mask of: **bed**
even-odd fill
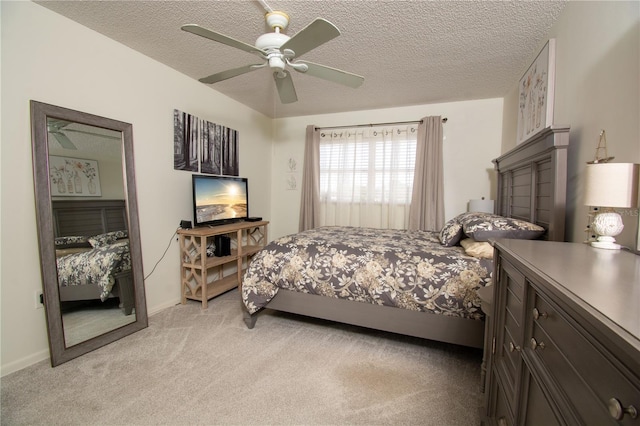
[[[281,238],[271,242],[253,258],[245,273],[241,290],[244,308],[244,322],[253,329],[260,312],[265,309],[276,310],[439,341],[480,348],[484,342],[484,322],[477,290],[492,283],[492,249],[487,256],[486,246],[491,238],[540,238],[557,241],[564,241],[564,228],[567,155],[569,128],[549,128],[494,160],[498,180],[497,215],[464,213],[449,221],[440,232],[375,230],[352,228],[320,228]],[[478,254],[466,248],[485,244]],[[459,242],[467,242],[463,248]]]
[[[121,200],[88,200],[84,201],[53,201],[52,204],[60,303],[93,300],[105,301],[116,298],[125,315],[132,314],[134,306],[133,283],[127,227],[125,202]]]

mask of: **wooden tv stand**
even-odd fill
[[[209,299],[241,285],[243,272],[251,257],[265,246],[267,239],[267,229],[268,221],[258,221],[254,222],[241,222],[225,225],[178,230],[180,246],[180,261],[181,303],[185,304],[188,299],[201,301],[203,309],[207,309]],[[226,256],[207,256],[207,246],[212,244],[216,235],[225,235],[231,239],[231,254]]]

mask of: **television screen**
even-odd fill
[[[194,212],[194,226],[223,224],[242,220],[248,218],[248,182],[246,178],[205,175],[192,175],[193,198]]]

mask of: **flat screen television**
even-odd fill
[[[194,221],[194,226],[217,225],[241,221],[248,217],[248,181],[246,178],[208,175],[199,175],[193,174],[192,178]]]

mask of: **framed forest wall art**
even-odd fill
[[[190,114],[175,109],[174,112],[174,170],[198,171],[198,143],[200,131],[200,120],[196,117]]]
[[[521,143],[553,124],[555,77],[555,39],[550,39],[545,45],[534,61],[519,81],[519,106],[517,132],[517,144]]]
[[[238,131],[196,117],[187,113],[174,109],[174,169],[199,172],[209,174],[235,176],[239,175]]]
[[[200,161],[201,169],[201,173],[215,174],[220,175],[235,176],[239,175],[238,131],[205,120],[201,140],[201,156]]]

